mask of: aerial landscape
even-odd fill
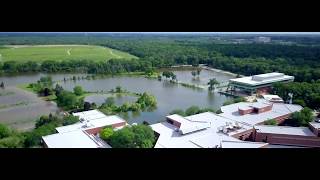
[[[0,37],[0,148],[320,148],[320,33],[274,33],[270,32],[224,33],[177,33],[155,33],[80,32],[68,33],[56,32],[52,33],[30,32],[1,32]]]

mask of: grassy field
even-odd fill
[[[82,60],[99,61],[103,61],[111,59],[115,59],[122,58],[127,59],[138,58],[130,54],[109,48],[98,46],[76,45],[47,45],[27,46],[21,45],[19,46],[8,46],[0,48],[0,61],[34,61],[41,62],[47,60],[61,61],[62,60]]]

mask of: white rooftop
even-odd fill
[[[73,116],[78,116],[80,120],[82,119],[86,121],[87,121],[100,118],[106,117],[106,115],[101,112],[97,110],[88,110],[90,111],[86,111],[75,113],[73,113]]]
[[[278,103],[274,103],[271,110],[269,111],[264,112],[260,113],[252,113],[243,115],[239,114],[238,109],[239,107],[244,108],[242,107],[254,106],[258,107],[265,106],[260,104],[263,103],[267,100],[262,99],[258,99],[258,102],[242,102],[228,105],[224,106],[221,107],[221,111],[224,112],[218,115],[221,116],[225,118],[244,123],[248,125],[255,125],[259,123],[261,123],[267,120],[276,118],[285,115],[298,111],[299,111],[303,108],[299,105],[289,104]]]
[[[262,125],[258,125],[260,126],[254,126],[257,132],[264,133],[280,134],[289,135],[310,136],[315,136],[315,134],[307,127],[298,127],[280,126]]]
[[[48,148],[96,148],[101,147],[90,138],[86,133],[80,130],[78,131],[74,131],[66,133],[60,133],[46,136],[42,137],[43,141],[47,144]]]
[[[227,141],[223,140],[221,143],[221,147],[224,148],[258,148],[267,147],[268,143],[258,142],[239,141]]]
[[[72,131],[81,130],[85,130],[100,127],[110,126],[111,125],[121,123],[126,121],[119,117],[114,115],[115,116],[107,116],[99,111],[95,110],[92,110],[88,111],[76,113],[73,113],[74,116],[79,116],[79,118],[85,119],[87,120],[81,121],[80,119],[80,122],[70,125],[66,126],[58,127],[56,129],[59,133],[63,133]]]
[[[277,95],[272,95],[268,94],[270,95],[263,95],[263,98],[269,101],[275,100],[278,101],[283,101],[282,98]]]
[[[285,75],[282,73],[272,72],[274,73],[269,73],[257,75],[245,77],[233,79],[230,79],[230,82],[235,82],[244,84],[252,86],[260,85],[265,84],[282,81],[290,80],[294,80],[294,77],[292,76]]]
[[[241,141],[237,139],[230,136],[232,135],[252,128],[252,127],[241,124],[241,128],[237,130],[232,131],[229,133],[225,134],[219,131],[219,127],[224,126],[228,123],[228,125],[237,123],[235,121],[224,118],[216,114],[209,112],[205,113],[198,114],[196,115],[188,116],[184,118],[180,116],[173,116],[173,118],[177,117],[179,118],[183,118],[182,122],[183,121],[189,121],[189,125],[203,123],[209,124],[209,127],[198,131],[194,131],[190,133],[186,134],[181,134],[178,130],[177,132],[177,127],[167,122],[158,123],[156,124],[150,125],[152,129],[156,132],[160,134],[160,135],[154,148],[212,148],[221,147],[221,140],[237,141]],[[172,114],[170,117],[172,118]]]
[[[320,123],[316,122],[310,122],[309,124],[313,126],[315,128],[320,129]]]

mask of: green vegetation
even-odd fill
[[[114,148],[151,148],[154,146],[155,140],[155,136],[153,130],[148,126],[141,124],[143,125],[137,125],[130,127],[125,127],[112,133],[112,135],[108,137],[107,143],[111,145]]]
[[[57,105],[60,107],[64,107],[62,108],[66,110],[79,109],[77,108],[83,107],[83,102],[76,97],[78,96],[71,92],[63,90],[57,97],[56,102],[57,100]]]
[[[48,96],[53,94],[53,88],[52,90],[53,83],[52,78],[49,76],[44,76],[46,77],[41,77],[39,81],[36,82],[38,83],[32,83],[26,88],[31,88],[32,90],[40,95],[44,96]]]
[[[50,60],[53,61],[64,61],[83,60],[94,61],[98,62],[99,61],[103,61],[113,59],[117,59],[121,58],[126,59],[132,59],[136,57],[127,53],[116,50],[110,48],[99,46],[74,45],[61,45],[43,46],[11,46],[7,48],[0,49],[0,53],[4,62],[11,61],[22,62],[27,61],[38,62],[42,62]]]
[[[293,94],[293,103],[299,104],[304,107],[310,107],[308,108],[319,110],[320,108],[320,81],[318,80],[319,81],[309,83],[305,82],[300,83],[298,82],[293,82],[284,84],[280,83],[275,83],[273,86],[273,93],[278,95],[282,98],[287,102],[291,99],[290,98],[289,92]]]
[[[203,108],[201,109],[200,107],[196,106],[192,106],[188,108],[184,111],[180,109],[176,109],[170,112],[169,114],[177,114],[183,116],[189,116],[202,113],[205,112],[214,112],[215,114],[216,110],[215,109],[209,108]]]
[[[264,125],[277,125],[277,121],[275,119],[271,119],[266,121],[265,120]]]
[[[208,87],[209,91],[210,91],[214,90],[216,85],[220,84],[219,83],[214,77],[212,80],[211,78],[207,84],[210,86]]]
[[[107,127],[105,128],[100,132],[100,136],[103,140],[108,141],[110,137],[114,134],[113,128],[111,127]]]
[[[243,97],[239,97],[229,100],[228,100],[223,103],[223,107],[224,106],[237,103],[241,102],[245,102],[247,100]]]
[[[139,112],[139,111],[147,109],[148,110],[154,110],[152,109],[156,108],[157,102],[155,97],[145,92],[146,93],[141,94],[137,94],[139,98],[138,98],[136,102],[132,103],[127,102],[123,104],[120,106],[116,106],[113,97],[108,97],[105,101],[99,108],[99,110],[100,110],[106,114],[110,114],[109,115],[118,113],[122,112],[126,112],[130,111],[135,112]],[[128,91],[122,89],[121,87],[117,87],[115,91],[116,92],[122,93],[126,92],[127,94],[135,94],[133,93],[127,92]]]
[[[297,112],[293,113],[291,118],[290,122],[289,122],[291,126],[307,126],[309,122],[311,122],[313,119],[313,114],[311,109],[307,107],[305,108],[299,112]]]
[[[162,71],[162,76],[163,76],[167,79],[171,79],[171,81],[176,81],[177,79],[176,75],[172,72],[170,71],[164,71],[163,73]]]
[[[86,55],[59,62],[54,59],[43,60],[40,66],[36,61],[29,61],[29,58],[25,58],[17,64],[5,60],[4,64],[0,66],[4,72],[55,72],[64,71],[73,72],[78,71],[87,72],[112,74],[124,72],[145,72],[147,69],[169,67],[173,65],[191,65],[196,66],[200,63],[206,64],[212,67],[232,72],[238,74],[248,75],[265,73],[275,71],[281,72],[295,76],[295,80],[299,82],[309,82],[320,79],[320,66],[318,62],[320,58],[319,37],[280,37],[274,36],[273,39],[290,39],[290,41],[303,42],[303,45],[259,44],[248,44],[244,43],[238,44],[227,43],[223,44],[215,40],[210,36],[180,36],[171,35],[170,38],[166,37],[149,35],[144,36],[132,35],[123,36],[105,35],[92,35],[88,38],[82,34],[76,35],[25,35],[11,36],[0,36],[0,44],[27,44],[31,45],[60,44],[89,44],[107,47],[130,53],[140,58],[139,59],[129,60],[116,59],[113,63],[92,61],[88,60]],[[71,48],[62,50],[64,57],[57,57],[59,61],[67,56],[69,59],[75,55],[72,48],[69,56],[67,51]],[[105,51],[104,48],[93,46],[101,49],[98,53],[84,52],[90,56],[97,56],[101,54],[100,51]],[[1,48],[0,53],[8,51],[20,51],[20,49]],[[55,47],[52,52],[54,52],[61,47]],[[26,47],[21,50],[29,49]]]
[[[70,115],[61,118],[50,114],[49,116],[41,116],[36,122],[35,128],[31,131],[25,132],[17,132],[8,127],[4,125],[0,124],[0,148],[6,147],[6,148],[29,147],[37,147],[41,146],[41,140],[42,136],[50,135],[51,134],[55,133],[55,128],[63,125],[67,125],[75,123],[79,121],[79,119]]]
[[[74,94],[78,96],[80,96],[84,94],[84,92],[81,86],[75,86],[73,90],[74,90]]]

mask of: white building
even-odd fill
[[[229,119],[224,118],[211,112],[207,112],[191,116],[185,117],[175,115],[167,116],[167,122],[163,122],[151,125],[151,127],[159,136],[155,146],[155,148],[224,148],[233,147],[237,148],[244,147],[248,148],[253,147],[263,147],[268,144],[259,142],[260,143],[242,141],[235,137],[238,134],[240,134],[252,129],[252,127],[237,122]]]
[[[109,126],[114,129],[118,129],[122,128],[127,125],[126,121],[121,118],[117,116],[107,116],[99,111],[97,110],[86,111],[77,113],[73,113],[74,116],[78,116],[80,121],[74,124],[66,126],[58,127],[56,129],[58,133],[56,134],[46,136],[42,137],[45,146],[49,148],[104,148],[111,147],[98,137],[98,133],[104,128]]]

